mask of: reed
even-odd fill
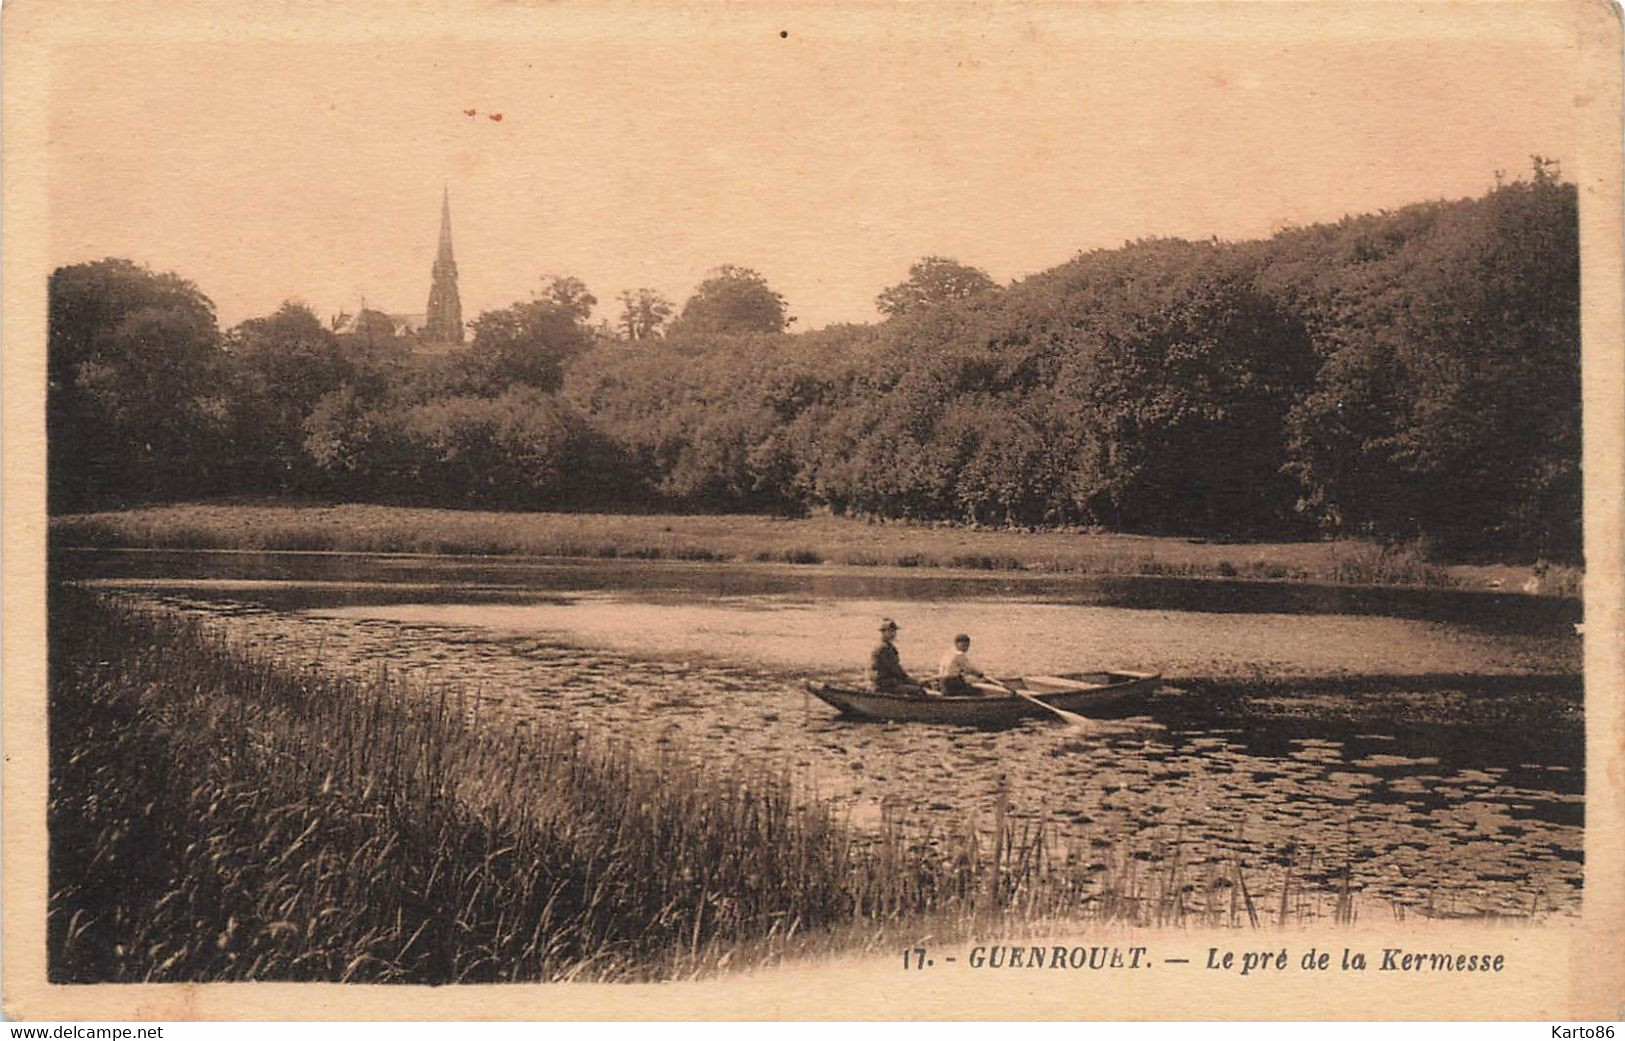
[[[1341,546],[1330,570],[1330,577],[1335,581],[1348,584],[1449,586],[1456,584],[1447,570],[1430,562],[1428,547],[1422,539],[1407,542],[1387,544],[1359,543]]]
[[[1111,839],[1081,849],[1062,844],[1045,816],[1021,815],[1002,792],[993,819],[954,829],[889,808],[877,829],[858,829],[767,764],[720,768],[681,753],[559,727],[530,732],[496,719],[465,691],[413,687],[384,672],[362,681],[318,664],[298,667],[234,645],[191,622],[95,597],[77,588],[51,590],[49,974],[54,981],[317,980],[420,983],[677,978],[831,951],[869,951],[899,935],[951,938],[1065,922],[1222,925],[1260,924],[1240,863],[1230,872],[1189,873],[1182,839],[1147,863]],[[1282,917],[1314,916],[1281,893]],[[1231,894],[1242,889],[1247,918],[1238,918]],[[1355,897],[1346,880],[1338,903]]]
[[[783,779],[757,773],[702,778],[681,764],[638,765],[625,747],[558,731],[528,741],[502,740],[458,696],[413,694],[385,676],[369,685],[242,655],[197,631],[156,616],[122,617],[80,601],[53,628],[82,646],[54,648],[51,934],[53,979],[67,980],[309,979],[440,982],[632,977],[678,964],[708,944],[846,917],[851,882],[836,868],[857,858],[827,812],[793,804]]]
[[[50,526],[56,546],[501,555],[621,559],[769,562],[1089,575],[1126,574],[1379,584],[1472,585],[1517,588],[1528,572],[1524,566],[1433,566],[1417,545],[1385,546],[1363,541],[1326,542],[1222,543],[1066,529],[1021,530],[867,522],[830,515],[791,519],[760,516],[507,513],[350,504],[293,506],[196,503],[54,517]],[[1541,593],[1576,596],[1580,571],[1556,567]]]

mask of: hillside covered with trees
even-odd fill
[[[578,507],[835,513],[999,525],[1066,525],[1225,537],[1348,535],[1427,539],[1449,554],[1577,560],[1581,549],[1579,262],[1576,189],[1538,159],[1532,174],[1469,200],[1425,203],[1244,242],[1148,240],[1081,254],[1062,266],[1002,287],[972,266],[929,256],[876,298],[880,322],[793,333],[789,304],[755,270],[717,267],[681,308],[647,288],[618,293],[618,312],[593,324],[598,301],[578,279],[552,279],[530,299],[474,319],[468,349],[428,354],[364,313],[343,332],[296,302],[223,331],[196,284],[117,259],[60,268],[49,281],[49,483],[53,512],[153,500],[244,494],[526,509]]]

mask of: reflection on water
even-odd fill
[[[1052,673],[1111,667],[1155,669],[1170,677],[1253,679],[1303,675],[1402,676],[1478,674],[1496,677],[1563,670],[1578,659],[1579,641],[1482,631],[1383,617],[1327,615],[1247,615],[1066,605],[1001,597],[948,599],[810,598],[804,596],[719,594],[700,589],[605,592],[441,589],[424,585],[332,585],[163,581],[145,586],[125,580],[105,580],[113,588],[146,588],[152,592],[249,600],[286,612],[313,612],[337,618],[521,633],[554,633],[575,642],[638,656],[701,657],[779,667],[811,675],[861,680],[879,618],[894,617],[903,627],[898,641],[905,668],[928,673],[959,631],[973,635],[972,658],[997,673]]]
[[[1446,622],[1507,632],[1569,634],[1581,617],[1578,600],[1448,589],[1314,585],[1309,583],[1130,575],[1050,575],[1016,572],[972,573],[943,569],[860,568],[635,561],[546,560],[405,555],[274,552],[55,549],[50,565],[62,577],[118,576],[130,579],[166,580],[181,576],[238,584],[248,581],[323,583],[334,589],[350,587],[368,597],[378,584],[456,591],[461,596],[500,598],[517,590],[616,590],[710,596],[800,596],[816,601],[870,598],[913,602],[978,597],[1009,597],[1035,602],[1213,613],[1375,616]]]

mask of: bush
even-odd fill
[[[1444,586],[1453,585],[1454,581],[1447,572],[1429,562],[1430,548],[1425,540],[1416,539],[1402,543],[1350,543],[1340,549],[1332,566],[1330,577],[1336,582],[1354,584],[1412,585]]]

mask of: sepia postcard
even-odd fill
[[[1605,2],[405,3],[13,2],[4,7],[4,1015],[27,1020],[1521,1020],[1597,1024],[1625,1017],[1625,719],[1622,715],[1622,65],[1620,8]]]

